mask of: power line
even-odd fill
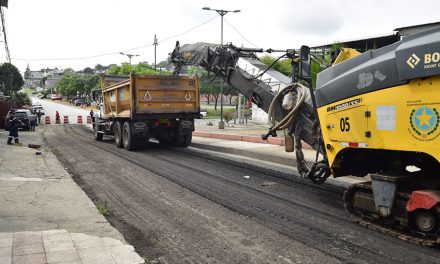
[[[224,19],[227,25],[228,25],[237,33],[247,42],[256,48],[260,48],[259,47],[250,41],[239,31],[225,19]]]
[[[112,52],[103,54],[87,56],[83,57],[63,58],[41,58],[37,59],[19,58],[13,58],[11,59],[22,61],[65,61],[80,60],[84,60],[94,58],[120,54],[119,50],[118,52]],[[188,33],[214,20],[214,19],[218,17],[218,15],[216,15],[216,16],[208,20],[189,29],[181,33],[164,38],[164,40],[157,42],[160,44],[177,37]],[[154,45],[154,43],[153,43],[121,51],[123,52],[127,52],[143,48],[149,47]]]

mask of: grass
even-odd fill
[[[104,201],[104,204],[100,203],[97,204],[96,207],[99,213],[104,216],[109,216],[110,212],[110,210],[108,206],[107,207],[107,203],[108,202]]]
[[[221,110],[220,109],[220,105],[217,106],[217,110],[215,110],[213,105],[208,105],[210,106],[201,106],[201,108],[206,108],[207,110],[207,115],[203,118],[206,119],[215,119],[220,118],[220,114]],[[235,106],[225,106],[224,104],[223,110],[223,114],[228,113],[226,112],[234,113],[235,111]]]
[[[52,152],[52,149],[48,147],[44,147],[43,150],[45,153],[49,153]]]

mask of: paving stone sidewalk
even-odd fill
[[[0,130],[0,264],[56,264],[60,263],[73,264],[95,264],[144,263],[143,259],[135,252],[133,247],[127,244],[121,233],[110,225],[106,219],[100,214],[93,203],[76,183],[60,163],[50,149],[43,147],[39,156],[36,149],[28,148],[28,144],[42,144],[41,128],[37,128],[37,132],[19,132],[22,146],[6,146],[7,136],[7,131]]]

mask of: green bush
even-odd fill
[[[225,121],[228,125],[229,127],[229,122],[233,119],[235,112],[224,112],[223,117]]]

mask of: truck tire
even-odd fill
[[[122,136],[123,146],[126,150],[130,151],[135,149],[137,140],[133,137],[131,129],[130,122],[128,121],[126,121],[123,126],[122,131]]]
[[[189,135],[176,135],[174,142],[174,146],[177,147],[187,147],[191,144],[192,138],[192,134],[187,134]]]
[[[113,131],[114,130],[115,143],[118,148],[122,148],[123,147],[122,136],[122,126],[120,121],[116,121],[114,125]]]
[[[98,131],[98,127],[100,127],[96,124],[94,124],[94,139],[97,141],[102,141],[103,139],[103,133],[99,133]]]

